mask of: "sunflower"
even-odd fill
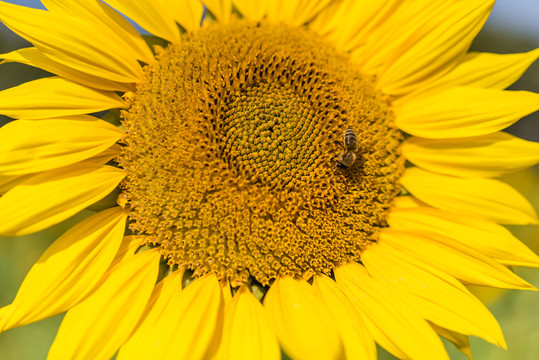
[[[12,303],[0,309],[0,332],[66,312],[48,357],[54,359],[138,359],[280,359],[282,352],[293,359],[376,359],[376,343],[401,359],[447,359],[440,335],[469,355],[469,335],[506,347],[500,327],[485,306],[465,288],[467,284],[510,289],[535,289],[512,272],[507,266],[539,267],[539,258],[500,224],[538,224],[536,212],[521,194],[495,177],[539,163],[539,145],[500,131],[539,108],[539,94],[522,91],[505,91],[539,56],[539,51],[506,55],[467,51],[486,19],[495,0],[340,1],[164,0],[43,0],[45,11],[0,2],[0,20],[34,46],[1,55],[5,62],[20,62],[55,74],[0,92],[0,113],[17,119],[0,128],[0,235],[15,236],[41,231],[87,208],[96,212],[54,241],[28,273]],[[123,16],[130,18],[152,35],[141,36]]]

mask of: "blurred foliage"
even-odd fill
[[[537,293],[529,291],[507,291],[475,288],[476,294],[485,301],[502,326],[508,346],[507,352],[479,339],[472,339],[472,352],[476,360],[487,359],[492,360],[535,360],[539,358],[539,301]],[[87,217],[89,212],[83,211],[72,218],[47,230],[34,234],[17,238],[0,238],[0,307],[11,302],[26,273],[48,246],[60,235],[83,218]],[[0,359],[11,360],[25,360],[44,359],[62,319],[62,314],[52,318],[6,332],[0,335]],[[481,32],[472,45],[472,50],[504,53],[529,51],[537,46],[537,40],[516,39],[502,32],[496,33]],[[0,66],[0,90],[48,75],[44,71],[23,65],[10,63]],[[539,178],[537,169],[531,169],[514,174],[508,175],[504,179],[530,198],[535,207],[539,209]],[[539,112],[522,120],[508,129],[513,134],[529,140],[539,141]],[[526,72],[523,78],[509,88],[539,92],[539,61]],[[537,252],[539,252],[539,231],[535,226],[509,227],[513,233]],[[5,27],[0,23],[0,51],[3,53],[31,45],[22,40],[9,35]],[[535,269],[524,269],[518,268],[514,270],[526,280],[539,288],[539,272]],[[453,360],[467,359],[446,342]],[[393,359],[390,355],[379,349],[381,359]],[[0,116],[0,126],[10,119]]]

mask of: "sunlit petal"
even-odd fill
[[[404,231],[396,231],[389,228],[381,231],[381,240],[397,252],[404,254],[420,268],[422,264],[439,269],[443,272],[467,283],[493,287],[523,289],[534,289],[534,287],[500,264],[477,251],[455,242],[441,235],[431,233]]]
[[[48,360],[63,359],[107,359],[111,357],[131,333],[143,312],[154,287],[157,276],[160,256],[156,250],[142,252],[113,268],[105,275],[106,279],[97,290],[82,302],[69,310],[63,320],[57,335],[49,351]]]
[[[292,25],[300,26],[313,18],[325,7],[332,1],[330,0],[319,0],[315,1],[309,0],[276,0],[272,1],[269,1],[267,5],[267,13],[268,19],[277,22],[282,21]]]
[[[70,166],[38,174],[31,177],[10,190],[0,198],[0,216],[3,220],[0,224],[0,234],[8,236],[28,234],[41,230],[64,220],[107,195],[115,188],[125,175],[123,171],[113,167],[89,164],[75,164]]]
[[[428,82],[452,69],[457,61],[462,57],[486,20],[494,3],[493,0],[474,0],[465,2],[457,1],[405,2],[374,36],[369,41],[369,46],[365,52],[361,54],[365,62],[364,66],[367,72],[376,73],[380,78],[378,84],[384,92],[398,95],[407,93],[420,87],[423,83]]]
[[[521,242],[504,227],[491,221],[465,215],[422,206],[412,208],[404,208],[394,209],[388,217],[388,222],[392,229],[399,230],[421,232],[432,232],[449,238],[456,242],[467,246],[500,262],[507,265],[539,267],[539,257],[525,245]]]
[[[480,337],[495,344],[505,345],[501,329],[486,307],[467,290],[441,271],[425,266],[421,268],[406,260],[406,255],[393,250],[382,241],[368,248],[362,255],[361,259],[366,269],[373,278],[387,283],[400,298],[419,314],[426,319],[438,325],[466,335],[472,335]]]
[[[177,273],[167,276],[163,281],[163,287],[155,303],[135,332],[122,347],[118,355],[118,360],[139,358],[146,359],[156,358],[163,359],[199,359],[212,355],[207,353],[208,347],[214,337],[219,335],[218,329],[222,327],[223,315],[223,301],[220,288],[214,275],[197,279],[183,290],[181,288],[182,273]]]
[[[535,224],[539,223],[534,209],[527,199],[509,185],[495,179],[473,178],[460,178],[435,174],[416,168],[408,168],[401,180],[404,187],[417,198],[432,206],[457,213],[462,213],[487,219],[504,224]]]
[[[124,42],[122,37],[114,32],[102,27],[88,27],[89,23],[76,18],[55,12],[46,11],[0,2],[0,17],[5,24],[18,34],[32,43],[49,58],[59,63],[89,74],[114,81],[128,83],[139,81],[142,77],[142,69],[128,43]]]
[[[431,324],[434,330],[440,335],[444,337],[452,343],[460,351],[467,356],[471,360],[473,360],[471,352],[469,337],[450,330],[445,329],[434,324]]]
[[[230,19],[232,7],[232,0],[200,0],[215,17],[219,22],[224,23],[228,23]]]
[[[454,69],[444,76],[427,85],[427,89],[420,89],[423,91],[430,89],[457,86],[461,85],[481,88],[504,89],[518,80],[530,65],[539,58],[539,48],[526,53],[508,54],[503,54],[472,52],[466,54],[463,60]]]
[[[50,77],[28,82],[15,87],[0,91],[0,114],[16,118],[35,119],[51,118],[91,113],[116,108],[122,108],[126,106],[119,96],[113,92],[97,90],[57,77]]]
[[[404,131],[415,136],[434,139],[471,137],[493,133],[504,129],[526,115],[539,110],[539,94],[523,91],[505,91],[494,89],[481,89],[470,87],[462,87],[459,86],[407,99],[395,105],[396,125]]]
[[[41,51],[34,47],[30,47],[17,50],[4,54],[0,54],[0,59],[5,59],[0,63],[15,62],[20,63],[36,67],[62,77],[68,80],[97,89],[109,91],[133,91],[135,88],[133,84],[121,83],[98,77],[83,72],[57,62],[45,56]]]
[[[204,9],[202,3],[198,0],[161,0],[165,8],[169,11],[175,21],[182,26],[185,30],[192,31],[200,28],[203,13]]]
[[[336,359],[343,351],[343,347],[335,324],[321,300],[314,295],[313,290],[307,282],[286,277],[275,280],[265,297],[264,304],[269,319],[285,352],[293,359]],[[313,317],[313,313],[318,315]]]
[[[102,120],[87,116],[80,116],[63,119],[47,120],[19,120],[11,122],[0,128],[0,135],[4,140],[0,145],[0,172],[4,175],[19,175],[38,172],[66,166],[91,157],[100,153],[109,148],[123,136],[124,132]]]
[[[318,296],[324,301],[328,310],[336,321],[338,330],[345,349],[345,354],[347,359],[376,359],[376,349],[374,340],[366,327],[360,313],[354,307],[343,292],[339,289],[335,281],[324,275],[314,277],[313,283],[313,287],[318,292]]]
[[[353,50],[361,46],[365,46],[369,37],[374,30],[382,24],[388,21],[403,0],[376,0],[367,2],[352,0],[332,1],[308,26],[323,35],[331,41],[340,49],[347,51]]]
[[[149,64],[155,61],[153,54],[150,49],[142,37],[132,25],[120,14],[99,0],[77,0],[77,2],[61,0],[43,0],[41,1],[49,11],[52,11],[78,18],[82,21],[96,23],[97,26],[105,26],[108,31],[119,35],[124,43],[124,47],[128,47],[129,50],[135,58]]]
[[[233,0],[233,3],[242,15],[248,19],[253,20],[258,20],[262,19],[267,12],[267,8],[269,4],[266,2],[261,1],[243,0]]]
[[[446,139],[430,139],[411,137],[404,142],[402,149],[404,156],[414,164],[427,170],[443,174],[466,177],[495,177],[532,166],[539,162],[539,143],[523,140],[503,132],[499,132],[491,134],[468,138]]]
[[[223,336],[221,342],[221,347],[217,355],[217,359],[229,359],[248,360],[254,357],[261,360],[281,359],[281,355],[276,336],[269,324],[269,321],[261,303],[250,292],[247,287],[241,287],[236,293],[230,303],[226,304]]]
[[[126,212],[119,208],[114,208],[99,213],[83,221],[69,230],[50,246],[28,273],[19,290],[11,306],[11,311],[3,318],[0,328],[4,330],[34,322],[63,312],[74,306],[90,292],[107,270],[119,247],[123,236],[127,216]]]
[[[383,283],[376,280],[369,276],[364,267],[358,264],[349,264],[336,269],[335,273],[338,286],[362,315],[368,329],[378,344],[394,355],[400,358],[420,359],[448,359],[441,341],[423,318],[396,297],[394,293]]]
[[[176,43],[180,41],[180,34],[172,14],[166,7],[166,1],[162,0],[157,0],[153,1],[147,0],[132,0],[128,1],[112,0],[106,0],[105,2],[115,9],[136,22],[139,25],[151,33],[168,41]]]

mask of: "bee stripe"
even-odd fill
[[[355,150],[357,147],[357,136],[354,130],[350,128],[349,128],[345,131],[344,136],[344,143],[346,148],[350,150]]]

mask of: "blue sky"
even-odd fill
[[[518,35],[533,38],[538,40],[539,47],[539,0],[498,0],[495,5],[492,13],[486,25],[489,29],[493,29],[497,28],[498,31],[511,31]],[[6,0],[9,2],[27,6],[37,7],[41,7],[39,0]]]
[[[519,35],[525,35],[538,40],[538,47],[539,45],[539,0],[498,0],[495,5],[493,10],[485,26],[487,28],[492,28],[496,27],[500,30],[504,30],[513,32]]]

